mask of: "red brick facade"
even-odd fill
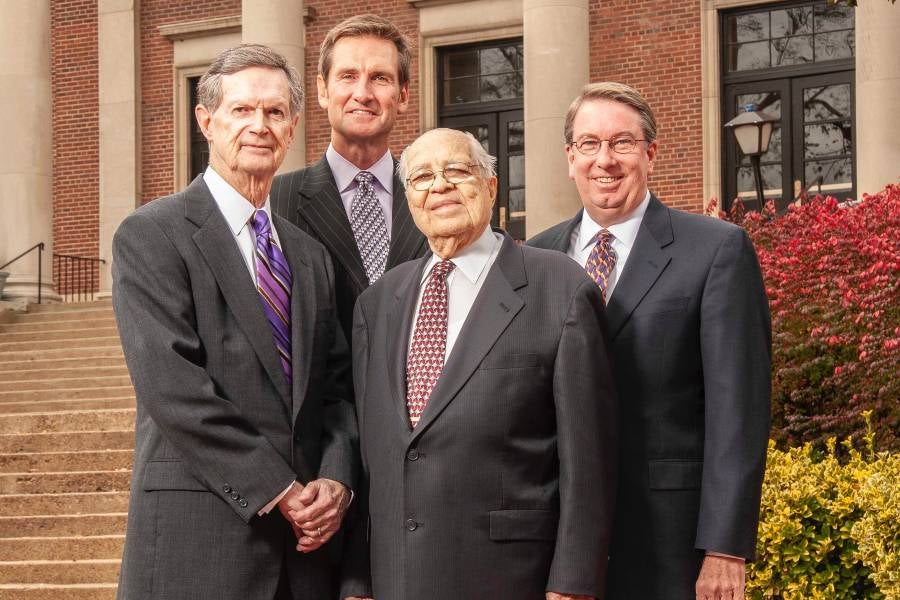
[[[613,80],[633,86],[643,94],[653,109],[658,123],[659,151],[650,183],[651,189],[670,206],[699,211],[705,204],[703,194],[701,64],[701,24],[700,3],[680,0],[613,0],[590,3],[590,77],[592,81]]]

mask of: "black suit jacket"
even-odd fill
[[[713,551],[750,558],[754,556],[759,506],[769,427],[771,329],[768,305],[756,255],[748,236],[741,228],[710,217],[669,209],[652,196],[627,263],[607,305],[615,379],[623,408],[621,475],[607,589],[609,600],[693,600],[695,582],[704,551]],[[567,252],[573,230],[580,225],[582,211],[573,219],[560,224],[529,240],[530,245]]]
[[[612,514],[618,446],[618,405],[606,356],[606,327],[600,291],[575,263],[556,253],[520,247],[508,235],[481,288],[416,428],[410,428],[405,401],[407,349],[425,258],[396,267],[359,297],[354,325],[354,376],[364,469],[357,508],[371,509],[369,521],[359,512],[350,537],[343,595],[373,595],[379,600],[544,600],[545,590],[599,596],[603,588]],[[368,522],[371,544],[366,544]]]
[[[274,180],[270,194],[271,210],[292,222],[325,246],[331,255],[335,271],[335,286],[339,319],[347,339],[351,339],[353,310],[357,297],[369,284],[360,253],[332,173],[324,155],[319,162],[306,168],[277,176]],[[416,227],[409,211],[402,183],[395,174],[394,179],[392,227],[391,241],[386,268],[389,269],[403,262],[422,256],[428,250],[425,238]]]
[[[355,422],[349,386],[349,358],[334,312],[333,273],[324,247],[276,215],[272,220],[293,275],[292,306],[293,384],[287,384],[258,292],[231,231],[201,176],[184,191],[142,206],[123,221],[113,240],[113,301],[125,355],[137,396],[136,442],[127,534],[117,597],[129,600],[160,598],[273,598],[284,561],[296,599],[327,597],[329,562],[324,549],[305,555],[295,551],[296,540],[290,526],[277,509],[261,518],[257,512],[293,482],[325,477],[353,486],[358,465]]]

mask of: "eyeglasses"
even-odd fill
[[[433,170],[424,169],[414,172],[407,180],[408,185],[411,185],[416,191],[425,191],[431,188],[435,180],[437,174],[442,174],[446,182],[456,185],[464,182],[471,178],[474,174],[471,169],[481,165],[475,164],[458,164],[455,163],[446,165],[444,169],[432,171]]]
[[[569,141],[569,144],[575,148],[582,154],[586,156],[594,156],[600,151],[603,142],[608,142],[611,150],[618,154],[628,154],[633,153],[638,142],[646,142],[649,140],[640,139],[636,139],[630,136],[621,136],[606,140],[601,140],[590,138],[579,141],[580,142]]]

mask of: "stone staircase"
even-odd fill
[[[32,306],[26,313],[0,312],[0,600],[105,600],[114,598],[124,537],[134,438],[134,392],[127,372],[110,301]]]

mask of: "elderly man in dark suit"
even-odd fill
[[[345,20],[328,32],[320,48],[317,83],[319,105],[326,111],[331,128],[331,143],[320,161],[310,167],[276,177],[272,187],[272,209],[321,242],[330,252],[335,267],[338,314],[346,336],[350,337],[354,304],[359,294],[393,266],[420,256],[426,251],[425,240],[412,221],[400,181],[395,174],[395,162],[389,150],[388,141],[398,115],[404,113],[409,102],[410,52],[407,40],[393,23],[376,15],[358,15]]]
[[[607,360],[605,318],[600,292],[583,271],[561,254],[518,246],[508,235],[489,226],[497,185],[492,159],[469,133],[439,128],[423,135],[401,155],[401,172],[413,218],[428,240],[432,255],[396,267],[359,297],[354,322],[354,375],[364,468],[359,509],[350,532],[343,596],[395,600],[568,600],[600,597],[603,588],[611,520],[617,450],[618,405]]]
[[[755,252],[743,229],[712,218],[668,209],[647,189],[657,153],[656,122],[650,107],[635,89],[612,82],[587,85],[571,106],[564,123],[570,177],[574,180],[584,207],[573,219],[559,224],[529,241],[531,245],[563,251],[585,268],[604,292],[611,337],[614,373],[623,408],[621,473],[606,597],[610,600],[729,600],[743,597],[745,561],[754,555],[769,422],[771,332],[767,301]]]
[[[199,82],[196,116],[210,147],[210,167],[180,193],[151,202],[126,218],[114,237],[113,299],[125,355],[137,394],[136,444],[127,536],[117,596],[124,600],[175,598],[310,600],[328,596],[329,562],[320,547],[335,533],[348,503],[357,465],[356,429],[348,380],[349,358],[335,314],[332,270],[326,249],[286,221],[270,215],[268,189],[293,135],[303,97],[298,75],[281,56],[261,45],[245,45],[222,52]]]

